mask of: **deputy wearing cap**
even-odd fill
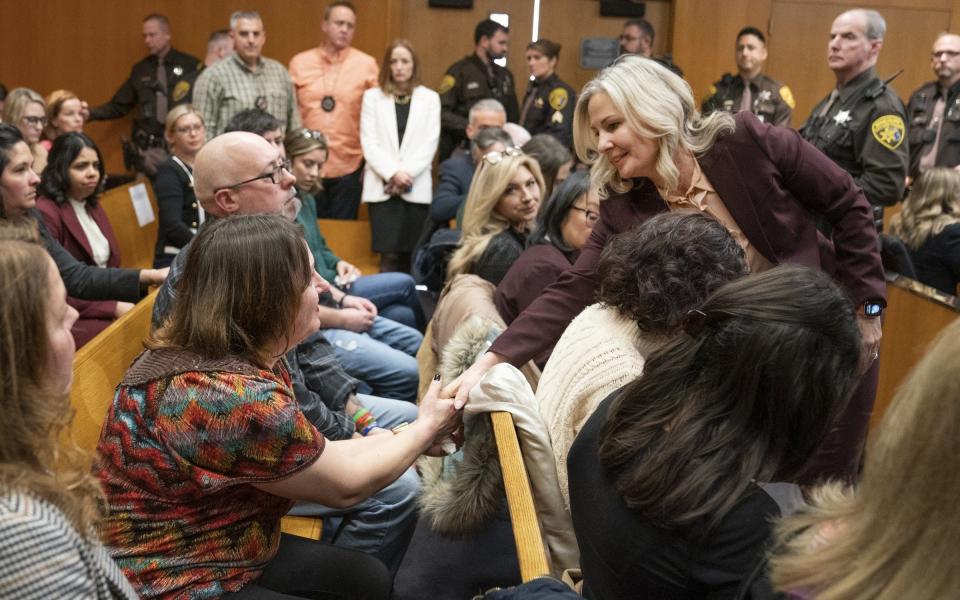
[[[506,56],[509,38],[509,29],[489,18],[477,24],[474,35],[475,43],[474,52],[453,64],[447,71],[438,90],[441,98],[441,136],[439,148],[439,157],[442,162],[466,139],[467,115],[473,104],[482,99],[491,98],[498,100],[506,109],[507,121],[517,123],[519,115],[518,105],[513,77],[509,70],[492,62]]]
[[[793,96],[789,88],[762,73],[767,57],[765,35],[757,28],[748,25],[737,34],[735,58],[738,70],[737,75],[724,74],[721,79],[711,86],[708,98],[704,102],[702,108],[704,113],[719,110],[733,113],[746,110],[754,113],[761,121],[782,126],[789,126],[793,108],[795,104]]]
[[[544,133],[552,135],[568,148],[573,145],[572,128],[572,119],[576,96],[572,87],[560,80],[555,71],[561,46],[550,40],[542,38],[527,45],[525,56],[531,78],[522,105],[519,123],[533,135]]]
[[[828,63],[836,78],[837,87],[816,106],[800,131],[802,135],[853,176],[874,208],[876,225],[882,226],[882,207],[895,204],[902,198],[907,173],[908,153],[905,124],[906,114],[903,104],[894,90],[877,76],[874,68],[883,43],[886,25],[882,16],[874,10],[855,9],[841,14],[833,21],[828,48]]]

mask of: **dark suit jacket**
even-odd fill
[[[158,235],[155,254],[155,265],[168,265],[172,258],[163,251],[166,246],[183,248],[195,237],[191,227],[195,229],[199,226],[199,216],[198,203],[189,177],[172,157],[158,165],[153,187],[157,200],[159,216]]]
[[[49,198],[40,197],[37,201],[37,207],[50,234],[69,254],[78,261],[88,265],[95,266],[89,241],[71,205],[67,202],[60,204]],[[68,297],[68,303],[79,311],[79,319],[74,329],[74,337],[80,347],[107,326],[115,318],[116,300],[89,301]],[[87,210],[106,238],[110,247],[110,254],[106,267],[118,268],[120,261],[119,246],[108,218],[103,208],[98,204],[91,206],[88,202]]]
[[[431,215],[434,220],[446,222],[455,217],[464,202],[471,183],[475,168],[470,153],[458,153],[440,163],[439,170],[439,179],[431,207]]]

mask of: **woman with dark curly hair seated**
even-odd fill
[[[549,428],[562,493],[568,502],[566,464],[567,454],[573,441],[598,404],[608,395],[641,374],[645,357],[676,335],[686,312],[702,304],[709,294],[725,283],[745,275],[747,270],[742,249],[724,227],[714,219],[701,213],[673,212],[660,214],[634,229],[615,237],[603,252],[598,268],[599,302],[588,307],[572,321],[556,345],[538,383],[537,396],[540,412]]]
[[[860,338],[854,311],[844,293],[824,274],[799,266],[781,266],[725,284],[683,318],[683,332],[647,357],[643,375],[602,402],[577,437],[568,456],[571,513],[581,556],[585,597],[613,600],[642,597],[662,599],[732,599],[763,565],[774,519],[792,511],[802,500],[799,488],[781,482],[796,482],[836,422],[857,384]]]

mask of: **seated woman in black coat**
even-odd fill
[[[589,174],[584,171],[573,174],[559,186],[540,212],[535,230],[528,239],[528,247],[520,256],[497,287],[495,298],[497,310],[507,325],[534,300],[568,268],[573,264],[590,235],[594,224],[599,219],[599,200],[597,194],[589,189]],[[534,360],[542,368],[551,354],[548,349]]]
[[[535,222],[543,195],[544,185],[540,169],[535,159],[514,148],[509,148],[503,152],[488,152],[482,159],[470,187],[465,205],[462,229],[463,237],[459,247],[450,259],[446,279],[451,280],[458,274],[475,274],[497,286],[525,247],[527,238]]]
[[[917,276],[920,281],[950,295],[956,295],[957,285],[960,281],[960,173],[948,167],[937,167],[924,172],[915,182],[899,213],[892,218],[890,229],[892,234],[902,240],[909,249]]]
[[[799,266],[782,266],[723,285],[686,318],[684,332],[646,359],[644,375],[603,401],[575,440],[568,457],[571,513],[580,550],[585,598],[731,599],[762,560],[774,518],[790,510],[768,482],[791,482],[801,472],[836,421],[856,385],[861,336],[850,303],[826,275]],[[800,489],[791,486],[795,499]]]
[[[204,220],[204,214],[194,194],[192,169],[195,157],[204,144],[206,132],[202,116],[189,103],[172,108],[167,115],[165,123],[165,136],[172,155],[158,166],[154,186],[159,212],[158,235],[154,267],[168,267],[176,254],[192,240],[199,226]]]

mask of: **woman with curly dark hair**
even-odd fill
[[[571,514],[581,554],[585,598],[632,599],[640,589],[645,597],[666,599],[733,598],[764,558],[772,520],[791,510],[768,482],[795,482],[833,426],[857,384],[860,336],[850,301],[827,276],[804,267],[782,266],[725,284],[683,319],[684,331],[647,357],[643,375],[602,402],[576,439],[568,457]],[[800,498],[799,487],[792,487],[794,499]]]
[[[613,238],[603,252],[598,268],[600,287],[598,302],[586,308],[568,327],[558,342],[542,374],[537,390],[539,410],[549,429],[562,493],[568,504],[566,458],[571,445],[584,424],[603,399],[642,373],[645,356],[675,336],[686,313],[702,304],[709,294],[722,285],[747,274],[743,250],[719,222],[701,213],[665,213],[651,219],[639,227]]]

